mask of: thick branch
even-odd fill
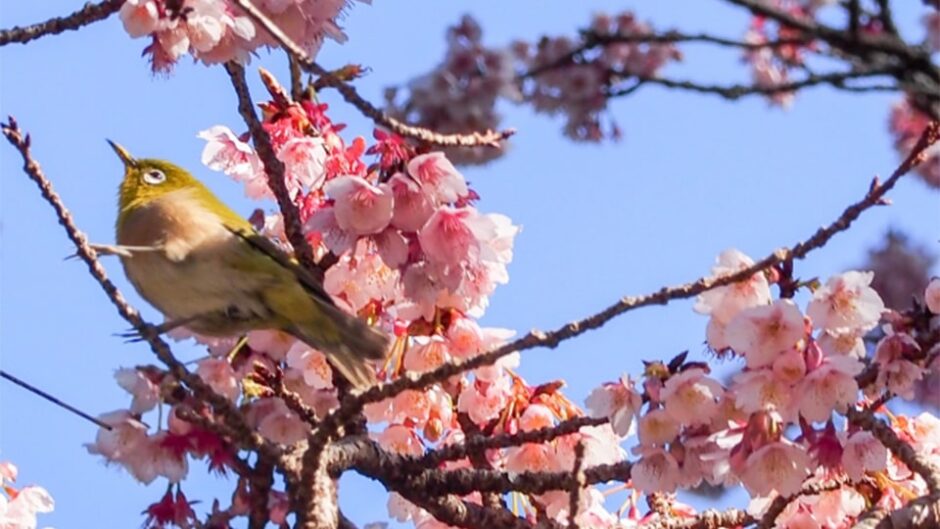
[[[58,34],[70,30],[75,30],[95,22],[103,20],[119,10],[125,0],[105,0],[98,3],[87,3],[79,10],[67,16],[53,18],[43,22],[23,27],[16,26],[9,29],[0,30],[0,46],[12,43],[26,43],[45,36]]]

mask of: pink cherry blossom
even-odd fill
[[[133,38],[138,38],[150,34],[156,30],[159,22],[157,6],[155,0],[128,0],[121,6],[120,13],[120,17],[123,23],[125,31]]]
[[[642,416],[638,422],[638,438],[641,444],[646,445],[663,445],[675,439],[679,432],[681,424],[663,408],[659,408],[651,411]]]
[[[605,384],[593,390],[586,400],[584,405],[590,410],[592,417],[608,417],[615,433],[624,437],[631,433],[634,419],[638,414],[642,403],[642,398],[635,388],[634,383],[628,376],[622,376],[619,381]]]
[[[268,398],[253,403],[252,411],[257,415],[257,431],[267,439],[275,443],[289,445],[306,438],[309,427],[288,408],[280,398]]]
[[[877,324],[885,307],[877,292],[869,286],[873,277],[871,272],[849,271],[829,279],[824,286],[817,290],[807,308],[807,315],[812,319],[814,327],[840,333],[858,330],[865,331],[869,330]]]
[[[403,365],[407,370],[415,372],[424,372],[432,370],[446,363],[450,360],[450,354],[447,348],[446,341],[441,337],[436,335],[431,337],[416,339],[414,344],[406,351],[404,356]]]
[[[467,185],[463,177],[442,152],[433,152],[417,156],[408,162],[407,168],[410,175],[418,183],[434,204],[448,204],[453,203],[468,193]]]
[[[776,376],[772,370],[766,369],[744,371],[735,376],[733,390],[736,406],[746,413],[752,413],[762,410],[775,410],[784,415],[788,415],[785,411],[789,409],[794,396],[791,384]]]
[[[380,233],[388,225],[392,218],[393,198],[391,192],[385,184],[375,186],[359,176],[341,176],[328,182],[324,187],[325,193],[335,200],[333,209],[337,224],[340,228],[355,235],[364,235]]]
[[[307,136],[299,136],[291,138],[282,144],[277,153],[277,158],[284,162],[286,174],[286,182],[293,198],[305,189],[317,189],[321,187],[326,177],[324,167],[326,155],[323,139]]]
[[[772,366],[772,370],[775,376],[782,381],[788,384],[795,384],[803,379],[807,371],[806,362],[802,353],[796,349],[791,349],[776,358]]]
[[[240,388],[235,372],[228,361],[222,358],[212,358],[210,357],[199,362],[197,373],[215,392],[233,401],[236,400],[240,393]]]
[[[732,319],[725,330],[725,337],[732,349],[746,357],[748,367],[756,368],[771,364],[778,355],[791,348],[803,337],[804,331],[803,317],[793,301],[788,299],[779,299],[772,304],[748,308],[743,310]]]
[[[304,382],[308,385],[316,389],[328,389],[333,387],[333,371],[324,354],[321,352],[311,348],[302,342],[296,342],[287,353],[286,360],[288,366],[301,372]]]
[[[40,486],[30,485],[18,490],[9,500],[4,494],[0,493],[0,528],[7,529],[35,529],[37,525],[37,514],[50,512],[54,510],[54,500],[46,489]]]
[[[940,278],[934,277],[929,283],[925,291],[924,296],[925,303],[930,312],[936,315],[940,315]],[[940,16],[937,16],[938,20],[940,20]]]
[[[511,388],[508,377],[503,377],[493,382],[480,382],[467,386],[459,395],[457,403],[458,411],[468,413],[471,419],[478,424],[484,424],[498,416],[509,401]]]
[[[197,136],[207,141],[202,153],[201,162],[211,169],[223,172],[239,181],[247,181],[257,178],[264,179],[263,168],[260,160],[252,147],[233,133],[227,126],[215,126],[197,133]],[[267,185],[265,180],[262,184]]]
[[[141,371],[133,368],[123,368],[117,370],[114,376],[119,386],[133,396],[130,411],[133,414],[140,414],[154,409],[161,399],[160,391],[160,387],[156,384]]]
[[[288,350],[298,341],[293,336],[285,332],[270,330],[258,330],[247,333],[247,345],[256,351],[265,353],[272,359],[276,361],[284,360]]]
[[[849,478],[854,481],[861,480],[865,472],[870,471],[876,472],[883,470],[887,467],[888,457],[887,449],[868,431],[857,431],[850,436],[843,445],[842,466]]]
[[[811,461],[805,450],[801,447],[785,440],[765,444],[747,458],[744,472],[739,476],[743,484],[752,496],[762,495],[768,495],[774,492],[783,495],[791,495],[799,491],[806,476],[809,472]]]
[[[660,396],[665,406],[665,411],[681,425],[695,425],[708,424],[718,410],[718,400],[723,393],[723,389],[718,382],[705,375],[705,371],[697,368],[688,369],[670,377],[666,382]]]
[[[428,196],[415,181],[401,173],[395,173],[388,182],[394,199],[394,210],[391,222],[392,226],[408,232],[417,232],[431,216],[435,208]]]
[[[128,410],[118,410],[98,416],[101,421],[111,426],[110,430],[99,428],[95,442],[85,445],[89,453],[104,456],[108,461],[121,462],[129,460],[132,455],[139,451],[141,446],[147,443],[147,426],[133,417]]]
[[[676,489],[680,476],[679,465],[673,456],[661,448],[643,448],[640,458],[631,468],[631,479],[634,488],[644,492],[672,492]]]
[[[557,455],[553,445],[546,443],[524,443],[524,444],[508,448],[506,452],[505,467],[511,472],[540,471],[549,471],[553,470],[558,466],[556,462]]]
[[[451,322],[446,332],[445,336],[448,342],[448,348],[455,357],[462,358],[469,358],[483,352],[484,347],[483,342],[483,331],[473,318],[460,317]]]
[[[700,313],[711,315],[719,320],[727,323],[742,310],[756,306],[769,304],[771,300],[769,285],[765,277],[761,274],[755,274],[749,280],[710,290],[699,296],[696,303],[695,310]],[[728,249],[721,253],[716,260],[716,265],[712,267],[712,275],[716,277],[735,273],[754,264],[753,260],[736,249]]]
[[[840,333],[835,333],[828,331],[821,331],[816,341],[826,356],[841,355],[845,355],[862,360],[867,354],[863,337],[864,331],[859,331]]]
[[[412,429],[400,424],[392,424],[387,428],[375,437],[380,446],[396,454],[412,456],[421,456],[424,452],[424,448],[420,439]]]
[[[925,376],[926,370],[909,359],[920,354],[920,347],[916,340],[908,334],[904,333],[889,334],[880,341],[875,350],[874,361],[878,366],[878,370],[875,384],[877,388],[886,388],[895,394],[907,400],[912,400],[914,396],[915,383]]]
[[[480,244],[478,230],[485,229],[481,224],[481,216],[471,207],[456,208],[444,206],[434,212],[419,233],[419,239],[422,247],[431,261],[445,265],[456,266],[479,258]]]
[[[309,217],[305,223],[305,230],[319,233],[325,246],[335,254],[341,255],[354,248],[357,240],[355,234],[341,227],[338,222],[334,206],[326,206],[317,210]]]
[[[858,386],[854,377],[863,370],[863,365],[856,359],[845,356],[826,357],[820,366],[809,372],[797,390],[798,408],[801,415],[809,421],[823,421],[828,420],[834,410],[844,412],[847,406],[855,403],[858,397]]]
[[[770,304],[771,298],[768,281],[763,274],[757,273],[747,280],[710,290],[698,296],[694,309],[697,313],[711,315],[708,331],[708,343],[713,349],[720,350],[728,346],[724,336],[724,328],[738,313],[747,308]],[[735,273],[754,264],[753,260],[736,249],[728,249],[721,253],[712,269],[712,275],[716,277]]]
[[[334,297],[340,297],[348,302],[354,312],[358,312],[374,300],[380,301],[400,298],[399,272],[388,267],[378,255],[359,250],[365,245],[360,245],[355,254],[342,256],[339,262],[327,269],[324,279],[324,289]]]

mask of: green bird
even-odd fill
[[[141,296],[164,314],[166,322],[158,327],[161,333],[183,325],[198,333],[211,336],[228,336],[260,329],[281,330],[325,353],[333,366],[358,388],[367,387],[375,382],[374,372],[364,360],[384,358],[388,345],[387,336],[337,307],[318,280],[270,240],[256,232],[251,224],[224,204],[203,184],[183,168],[166,161],[155,159],[135,159],[122,146],[107,140],[123,162],[125,171],[119,194],[119,211],[116,226],[117,246],[106,248],[119,255],[127,276]]]

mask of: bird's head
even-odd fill
[[[119,205],[122,211],[145,205],[154,200],[176,191],[187,189],[202,188],[201,184],[186,170],[176,165],[166,161],[157,159],[136,159],[122,146],[109,140],[108,142],[124,164],[124,177],[120,187],[119,198]]]

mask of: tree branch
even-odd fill
[[[120,9],[125,0],[105,0],[98,3],[87,2],[80,10],[66,16],[53,18],[43,22],[23,27],[16,26],[12,28],[0,30],[0,47],[12,43],[20,43],[24,44],[36,39],[50,35],[55,35],[70,30],[76,30],[92,23],[106,19]]]
[[[255,112],[245,77],[245,68],[234,62],[224,64],[238,98],[238,109],[249,129],[255,147],[264,166],[268,184],[275,197],[284,220],[285,232],[293,248],[299,262],[321,280],[324,272],[315,260],[313,250],[305,237],[298,207],[290,197],[285,180],[285,166],[277,157],[271,144],[270,137]]]
[[[425,128],[406,124],[390,116],[359,95],[355,88],[314,62],[312,58],[249,0],[232,0],[253,20],[261,26],[295,58],[299,66],[306,71],[320,77],[321,85],[335,88],[345,100],[374,122],[400,136],[411,138],[430,144],[447,147],[465,147],[488,146],[499,148],[501,142],[514,134],[515,130],[477,132],[465,134],[441,134]]]

